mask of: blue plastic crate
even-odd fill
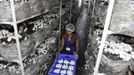
[[[69,75],[69,73],[73,73],[70,75],[76,75],[76,61],[77,61],[75,56],[74,55],[61,54],[57,55],[57,56],[52,65],[49,71],[48,75]],[[63,66],[61,68],[57,68],[56,65],[59,64]],[[54,72],[56,69],[59,70],[59,73],[56,73]],[[63,63],[60,63],[57,61],[62,60],[63,60]],[[61,70],[62,72],[66,72],[66,74],[61,74]],[[70,64],[71,61],[75,63],[74,64]],[[70,63],[66,64],[68,63],[65,64],[65,61]],[[66,65],[67,67],[66,69],[65,67]],[[63,67],[64,64],[64,68]],[[72,69],[73,68],[75,69]]]

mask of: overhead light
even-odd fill
[[[78,5],[80,8],[82,4],[82,0],[78,0]]]

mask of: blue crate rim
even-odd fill
[[[48,75],[56,74],[56,75],[60,75],[60,74],[57,74],[53,72],[53,70],[54,68],[53,67],[55,66],[55,64],[59,59],[58,59],[61,55],[62,57],[67,56],[73,58],[75,62],[75,65],[74,65],[75,69],[73,70],[74,74],[76,74],[76,64],[78,63],[76,61],[77,61],[76,57],[74,55],[68,55],[68,54],[58,54],[55,59],[48,73]],[[68,70],[67,68],[66,70]],[[59,69],[62,70],[62,69]],[[56,69],[56,68],[55,69]]]

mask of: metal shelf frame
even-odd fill
[[[25,75],[24,72],[23,59],[22,58],[21,51],[19,38],[18,33],[17,24],[15,11],[15,7],[14,0],[10,0],[11,5],[11,9],[13,22],[9,23],[11,22],[4,22],[12,25],[13,25],[14,31],[15,31],[16,43],[18,53],[19,61],[18,62],[20,66],[22,75]]]
[[[98,54],[95,66],[93,75],[97,75],[98,74],[98,70],[100,65],[101,59],[103,52],[103,51],[107,37],[108,35],[113,33],[113,32],[109,30],[110,23],[112,14],[115,1],[116,0],[110,0],[108,8],[105,22],[104,27],[103,34],[102,35],[101,44],[100,45]]]

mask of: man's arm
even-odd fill
[[[79,38],[77,36],[76,41],[76,52],[78,55],[79,47]]]
[[[61,53],[64,48],[64,38],[62,37],[60,48],[59,53]]]

